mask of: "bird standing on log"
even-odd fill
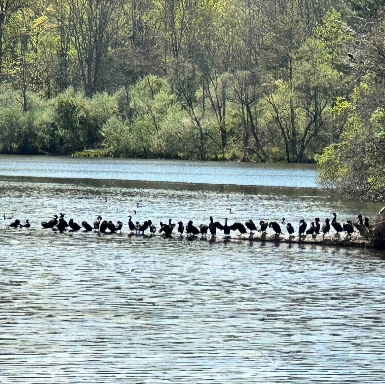
[[[182,236],[185,228],[182,221],[179,221],[178,224],[178,229],[177,227],[178,232],[180,235],[181,236]]]
[[[299,223],[300,223],[299,228],[299,232],[298,230],[299,236],[300,237],[302,236],[305,235],[306,227],[307,229],[307,224],[304,219],[301,219]]]
[[[312,235],[314,234],[316,229],[314,223],[315,222],[311,222],[310,228],[307,230],[306,231],[306,235]]]
[[[352,223],[352,221],[348,220],[347,222],[343,224],[343,229],[346,233],[347,231],[348,236],[351,237],[351,236],[354,231],[354,227]]]
[[[286,227],[288,232],[290,236],[294,234],[295,231],[294,228],[291,223],[287,223]]]
[[[268,227],[268,223],[266,220],[266,222],[262,220],[260,222],[261,229],[259,230],[263,233],[266,233],[266,231]]]
[[[253,234],[254,231],[258,231],[257,228],[252,219],[249,220],[245,222],[246,227],[250,230],[250,234]]]
[[[328,218],[326,218],[325,221],[324,225],[323,225],[321,230],[323,234],[323,239],[326,233],[327,235],[330,231],[330,219]]]
[[[276,222],[270,222],[269,224],[269,228],[273,228],[273,229],[275,232],[276,237],[277,235],[282,234],[280,225]]]
[[[186,228],[186,232],[188,236],[195,236],[199,234],[200,232],[200,231],[197,227],[193,225],[193,221],[190,220],[187,225]]]
[[[336,213],[334,212],[332,213],[334,217],[333,216],[332,222],[331,224],[333,228],[334,228],[336,232],[336,236],[339,237],[341,232],[343,232],[343,228],[341,224],[337,222],[336,215]]]

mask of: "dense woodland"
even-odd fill
[[[345,193],[381,199],[385,186],[384,168],[385,160],[385,0],[0,0],[0,153],[8,153],[163,158],[303,162],[318,160],[322,168],[321,183]]]

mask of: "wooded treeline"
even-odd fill
[[[342,145],[350,140],[364,152],[362,141],[375,136],[371,149],[378,151],[376,134],[382,129],[385,118],[383,107],[385,70],[384,15],[385,0],[66,0],[0,0],[0,152],[7,153],[93,154],[113,156],[197,159],[239,159],[243,161],[275,161],[298,162],[312,161],[328,147],[320,162],[327,165],[328,173],[323,174],[323,183],[333,186],[336,175],[330,165]],[[367,162],[362,154],[360,162]]]

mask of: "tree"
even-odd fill
[[[69,14],[67,17],[71,16],[71,27],[74,32],[73,39],[77,54],[79,67],[84,88],[87,96],[91,96],[102,89],[100,88],[103,65],[107,57],[109,48],[112,41],[126,22],[125,15],[125,0],[67,0]]]

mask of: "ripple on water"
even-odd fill
[[[120,191],[110,186],[96,190],[86,185],[26,184],[8,184],[1,199],[4,206],[11,207],[20,218],[30,218],[33,226],[30,230],[7,230],[3,224],[0,234],[0,319],[2,330],[0,339],[1,381],[6,383],[45,382],[79,383],[84,382],[176,382],[181,383],[266,382],[381,382],[384,362],[384,262],[378,253],[363,249],[346,249],[286,244],[189,241],[185,239],[120,235],[99,236],[95,233],[60,233],[39,229],[39,222],[58,212],[66,212],[66,217],[92,222],[98,214],[113,220],[123,219],[126,227],[127,217],[142,199],[142,206],[133,218],[140,221],[150,217],[159,227],[159,221],[193,219],[194,223],[207,222],[210,214],[221,221],[228,216],[230,221],[257,218],[279,219],[284,216],[295,222],[301,217],[329,216],[334,202],[293,196],[231,194],[230,202],[227,194],[218,192],[128,188]],[[16,199],[10,190],[23,189]],[[352,215],[346,208],[341,217]],[[229,215],[229,202],[234,213]]]

